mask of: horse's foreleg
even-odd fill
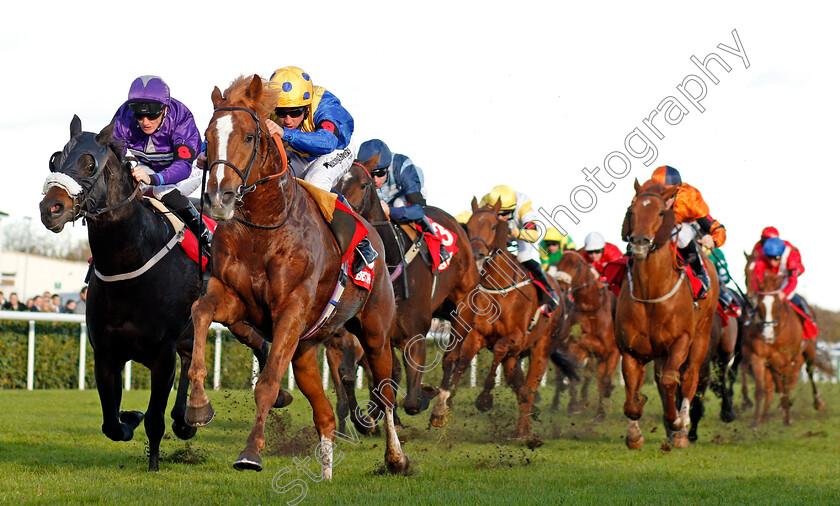
[[[291,296],[289,305],[279,314],[272,314],[273,330],[272,346],[265,367],[261,372],[254,390],[256,405],[256,415],[254,424],[245,447],[233,464],[234,468],[241,470],[262,470],[262,460],[260,453],[265,445],[265,425],[268,413],[276,400],[280,389],[280,381],[287,369],[298,345],[298,339],[305,329],[303,318],[306,313],[306,302],[304,297]]]
[[[496,372],[502,361],[507,356],[509,349],[509,341],[505,340],[499,340],[493,348],[493,359],[484,382],[482,391],[477,397],[475,401],[476,408],[481,412],[486,412],[493,408],[493,398],[492,391],[495,385]],[[515,379],[511,377],[508,382],[517,397],[519,397],[518,389],[514,383]]]
[[[194,332],[191,327],[186,330],[186,337],[178,341],[178,345],[177,352],[180,358],[180,373],[176,397],[170,416],[173,420],[171,428],[178,438],[185,440],[192,438],[197,432],[196,428],[188,424],[185,420],[186,402],[189,385],[189,368],[191,364],[192,340]]]
[[[814,409],[821,410],[825,407],[825,402],[822,398],[814,379],[815,368],[818,360],[816,348],[816,339],[810,339],[808,340],[803,340],[801,348],[802,350],[802,355],[806,363],[806,370],[811,388],[812,392]]]
[[[640,391],[645,375],[645,366],[637,359],[628,353],[622,353],[622,373],[625,383],[625,394],[626,398],[624,406],[624,414],[630,420],[625,441],[626,446],[631,449],[640,449],[644,440],[638,421],[641,417],[646,398]]]
[[[346,419],[349,415],[348,400],[343,381],[339,369],[343,354],[341,346],[341,339],[337,334],[328,339],[325,343],[325,351],[328,364],[336,395],[336,412],[338,423],[338,431],[344,433],[346,426]]]
[[[216,278],[211,278],[209,282],[206,295],[198,299],[192,306],[193,325],[195,330],[192,356],[196,357],[190,365],[189,374],[191,386],[191,392],[187,402],[187,407],[185,418],[188,423],[194,426],[202,426],[210,422],[215,414],[205,391],[204,383],[207,373],[205,361],[205,355],[207,335],[209,328],[214,319],[223,323],[231,323],[242,320],[244,316],[244,309],[239,298]]]
[[[117,364],[117,360],[102,353],[95,353],[94,369],[98,394],[99,394],[103,417],[102,432],[110,439],[114,441],[128,441],[132,439],[134,430],[143,419],[143,414],[137,411],[119,412],[122,391],[121,374],[124,364]]]
[[[548,366],[549,358],[552,351],[551,346],[551,336],[546,334],[537,341],[531,351],[529,361],[528,372],[523,386],[518,396],[520,412],[516,430],[514,437],[525,437],[530,435],[530,423],[534,406],[534,400],[540,380]]]
[[[238,341],[252,349],[254,356],[257,360],[260,372],[264,369],[270,348],[269,343],[261,333],[243,321],[240,321],[227,326],[230,331]],[[282,408],[289,405],[294,400],[290,392],[281,389],[273,406],[275,408]]]
[[[750,356],[751,368],[755,383],[755,404],[753,420],[750,428],[757,429],[762,420],[763,413],[762,412],[763,402],[767,394],[767,377],[768,371],[763,358],[753,354]]]
[[[428,408],[429,400],[423,393],[422,385],[423,375],[425,371],[427,350],[425,337],[426,333],[421,330],[417,333],[415,338],[405,341],[405,345],[402,350],[406,376],[407,395],[403,406],[407,415],[415,415]]]
[[[677,412],[676,399],[677,390],[680,385],[680,370],[689,355],[690,349],[689,335],[684,333],[675,340],[670,349],[666,360],[657,379],[662,400],[666,429],[677,431],[687,427],[688,423],[690,401],[693,397],[696,390],[698,374],[697,365],[689,364],[687,370],[694,368],[689,377],[690,382],[682,385],[683,400],[679,413]],[[699,360],[703,361],[703,355]],[[686,378],[686,372],[682,378]]]
[[[332,480],[332,469],[334,464],[333,453],[336,423],[332,407],[324,392],[319,372],[317,352],[317,346],[311,342],[304,341],[297,348],[293,360],[296,381],[301,391],[309,401],[313,411],[313,420],[321,442],[314,453],[320,462],[321,472],[315,481],[325,479]]]
[[[165,411],[169,393],[174,382],[175,366],[174,355],[170,349],[163,349],[157,358],[151,369],[151,385],[150,398],[144,421],[149,447],[149,471],[158,471],[160,441],[163,437],[165,426]]]
[[[599,404],[597,414],[593,421],[596,423],[602,423],[605,419],[605,415],[606,401],[611,395],[613,387],[613,376],[618,365],[620,354],[617,348],[611,348],[605,357],[601,357],[598,364],[599,382],[598,381],[599,393]]]
[[[483,343],[483,338],[475,331],[471,331],[461,345],[460,353],[450,379],[450,389],[446,389],[442,383],[438,396],[435,398],[435,404],[431,417],[431,424],[437,427],[443,427],[446,422],[445,418],[449,411],[461,377],[469,365],[473,357],[477,354]]]

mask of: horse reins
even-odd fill
[[[502,287],[490,288],[486,287],[480,283],[478,286],[481,292],[504,295],[515,289],[518,292],[529,301],[532,300],[519,288],[533,282],[533,279],[526,279],[520,282],[514,280],[514,284],[503,288]],[[496,256],[504,251],[502,248],[497,248],[491,247],[483,238],[475,236],[469,239],[471,245],[475,240],[480,242],[489,250],[485,262],[489,264]],[[491,213],[497,220],[493,230],[502,220],[496,212],[490,209],[479,209],[473,212],[473,216],[480,213]],[[515,269],[514,274],[518,274]]]

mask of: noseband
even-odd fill
[[[256,186],[265,181],[259,180],[253,184],[246,186],[257,155],[259,151],[260,143],[264,135],[268,137],[261,129],[259,118],[253,110],[242,107],[229,106],[214,109],[213,117],[217,112],[224,111],[239,111],[248,113],[254,121],[256,127],[254,131],[255,139],[251,155],[244,173],[234,164],[227,160],[215,160],[211,162],[207,170],[210,171],[217,165],[222,165],[230,168],[242,179],[242,184],[237,187],[236,192],[236,199],[239,203],[245,195],[255,190]],[[263,166],[268,156],[268,153],[263,159]]]
[[[475,236],[469,239],[470,243],[477,241],[484,245],[488,251],[487,259],[488,261],[494,257],[494,256],[502,251],[502,249],[498,248],[491,247],[483,238]],[[499,217],[497,213],[489,209],[477,209],[473,214],[473,215],[481,213],[490,213],[497,219],[496,227],[500,221],[502,221]]]

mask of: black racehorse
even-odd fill
[[[112,142],[113,124],[98,133],[83,132],[79,118],[75,115],[70,126],[70,141],[49,160],[51,173],[44,186],[45,195],[40,204],[41,220],[45,227],[58,234],[68,222],[81,217],[86,220],[93,261],[87,300],[86,320],[89,338],[94,350],[95,376],[103,414],[102,431],[113,441],[131,441],[135,428],[144,420],[149,443],[149,471],[158,471],[159,448],[165,425],[165,409],[175,376],[176,354],[180,357],[181,371],[176,400],[171,412],[173,432],[181,439],[192,438],[197,430],[185,422],[184,417],[193,334],[191,307],[201,290],[198,267],[177,244],[178,236],[167,219],[142,202],[120,146]],[[139,362],[151,370],[151,396],[146,412],[120,411],[121,393],[121,373],[127,360]],[[268,344],[244,322],[229,327],[237,338],[251,346],[262,365],[267,354]]]

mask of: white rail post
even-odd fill
[[[324,390],[326,391],[328,387],[329,371],[329,366],[326,354],[326,347],[324,347],[323,352],[323,356],[322,379],[322,385]],[[337,385],[336,388],[340,388]],[[291,368],[291,363],[290,366]]]
[[[29,324],[28,343],[27,366],[27,390],[34,390],[34,362],[35,340],[35,321],[30,319]]]
[[[500,386],[501,382],[501,374],[502,376],[501,364],[499,364],[496,369],[495,376],[495,386]]]
[[[221,369],[222,335],[222,329],[218,328],[216,330],[216,335],[214,357],[214,379],[213,386],[214,390],[219,390],[221,383]]]
[[[78,386],[79,390],[85,390],[86,361],[87,334],[86,323],[80,323],[80,351],[79,356],[78,379],[79,377]]]
[[[356,389],[362,389],[363,387],[363,377],[364,371],[362,367],[361,366],[357,366],[357,374],[355,386]]]
[[[290,391],[294,390],[294,377],[293,368],[291,364],[291,362],[288,367],[288,390]]]
[[[470,384],[471,388],[476,388],[477,364],[477,356],[474,356],[470,364]]]
[[[131,381],[132,361],[130,360],[125,363],[124,389],[127,391],[131,390]]]

